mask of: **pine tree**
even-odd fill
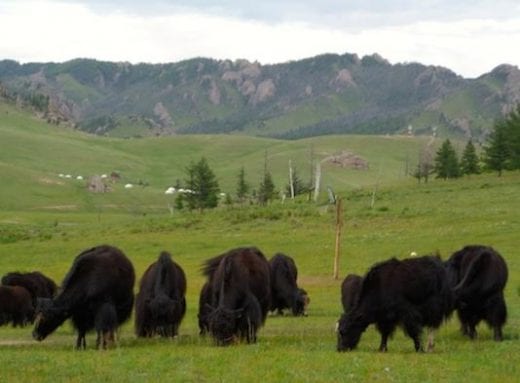
[[[493,129],[487,140],[487,144],[484,149],[485,153],[484,161],[489,169],[498,171],[499,177],[504,169],[520,169],[520,103],[516,108],[509,113],[505,118],[495,122]]]
[[[479,161],[474,145],[470,139],[467,143],[462,155],[460,163],[461,171],[462,174],[470,175],[471,174],[476,174],[480,173],[480,170],[478,162]]]
[[[294,196],[297,196],[304,193],[308,192],[309,188],[299,176],[296,168],[295,166],[292,170],[292,184],[294,192]],[[291,188],[290,181],[286,186],[286,191],[287,195],[291,196]]]
[[[274,198],[275,190],[275,186],[270,173],[268,170],[265,170],[263,179],[260,184],[258,192],[258,200],[261,205],[265,205]]]
[[[207,160],[203,157],[199,162],[190,164],[190,165],[186,170],[187,174],[186,185],[189,190],[185,196],[185,199],[190,209],[197,209],[202,211],[206,208],[215,208],[218,204],[218,197],[219,187],[218,182],[213,172],[208,165]]]
[[[492,170],[496,170],[499,176],[502,176],[502,171],[506,168],[509,156],[506,130],[508,129],[505,121],[500,121],[494,124],[494,129],[488,138],[488,145],[484,148],[485,152],[485,164]]]
[[[237,198],[240,202],[243,202],[247,196],[250,188],[249,184],[246,182],[245,177],[245,172],[244,167],[242,167],[238,175],[236,192]]]
[[[520,169],[520,103],[516,108],[507,115],[506,122],[506,131],[508,151],[509,160],[508,167],[511,169]]]
[[[452,178],[456,178],[460,176],[459,163],[457,155],[449,139],[446,139],[443,143],[441,147],[436,154],[434,170],[437,175],[437,178],[441,178],[445,179]]]

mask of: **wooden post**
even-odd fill
[[[337,281],[339,274],[339,267],[340,249],[341,231],[343,223],[342,198],[337,198],[336,203],[336,235],[334,265],[334,272],[333,276]]]
[[[315,203],[318,199],[320,189],[321,173],[321,166],[319,161],[316,165],[315,179],[314,192],[314,201]]]
[[[294,189],[293,178],[293,174],[292,163],[290,159],[289,161],[289,183],[290,187],[291,199],[294,199]]]

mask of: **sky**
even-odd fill
[[[137,63],[161,63],[176,62],[196,57],[219,59],[245,59],[263,64],[271,64],[297,60],[327,53],[354,53],[361,56],[377,53],[393,64],[414,62],[445,67],[466,78],[475,78],[502,64],[520,65],[520,0],[261,0],[257,1],[167,0],[130,1],[115,0],[0,0],[0,59],[11,59],[21,62],[62,62],[76,58],[90,58],[98,60]]]

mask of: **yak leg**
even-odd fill
[[[379,347],[379,351],[382,352],[386,352],[387,350],[387,342],[389,337],[393,332],[395,330],[396,324],[392,322],[388,322],[384,323],[377,323],[377,328],[381,335],[381,342]]]
[[[467,336],[472,340],[476,338],[477,334],[476,327],[480,320],[480,319],[469,311],[464,309],[459,309],[457,313],[461,324],[461,331],[463,335]]]
[[[435,344],[434,338],[435,334],[435,329],[431,328],[428,328],[427,333],[428,331],[428,336],[427,351],[429,352],[433,351]]]
[[[420,322],[417,315],[413,315],[411,312],[410,315],[406,315],[403,319],[403,325],[405,333],[413,339],[414,343],[415,351],[418,352],[424,352],[421,342],[420,337],[422,330],[422,326],[419,324]]]
[[[76,345],[76,349],[86,349],[86,341],[85,337],[86,331],[82,330],[78,330],[78,335]]]
[[[115,344],[115,340],[114,331],[112,330],[102,330],[104,331],[99,331],[97,332],[97,336],[96,345],[97,349],[106,349],[114,344]]]
[[[485,320],[493,330],[494,334],[494,341],[503,341],[502,327],[506,321],[507,315],[507,310],[503,296],[502,294],[496,296],[488,302],[485,316]]]
[[[114,331],[115,330],[111,329],[107,331],[104,331],[103,334],[103,349],[105,349],[111,347],[115,344],[115,340]]]

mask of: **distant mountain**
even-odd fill
[[[0,61],[0,97],[30,107],[40,116],[52,122],[69,124],[79,129],[96,134],[123,137],[196,133],[232,133],[283,138],[295,138],[341,133],[383,134],[406,133],[472,137],[478,139],[485,135],[495,120],[520,102],[520,70],[514,66],[502,65],[476,79],[464,79],[448,69],[414,63],[392,65],[379,55],[359,57],[352,54],[337,55],[328,54],[272,66],[241,60],[234,61],[200,58],[169,64],[130,64],[78,59],[63,63],[30,63],[22,65],[12,60]]]

